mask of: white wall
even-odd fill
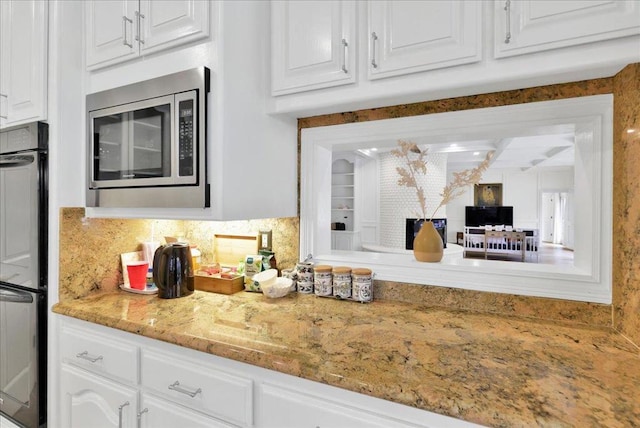
[[[48,84],[49,162],[49,246],[48,269],[48,304],[49,308],[58,302],[59,260],[59,213],[61,207],[80,206],[84,205],[85,161],[83,148],[84,140],[84,95],[83,42],[82,25],[77,25],[84,21],[82,3],[74,0],[49,2],[49,43],[48,64],[49,80]],[[59,426],[58,385],[58,336],[57,317],[49,315],[48,320],[48,426],[54,427]]]
[[[380,154],[379,160],[380,166],[380,245],[395,248],[405,248],[405,218],[422,218],[423,216],[414,188],[408,188],[397,184],[399,176],[396,167],[406,167],[405,161],[388,152]],[[437,153],[426,156],[427,164],[427,174],[418,177],[418,185],[423,186],[427,208],[426,216],[430,217],[443,198],[440,195],[446,183],[447,154]],[[443,207],[438,210],[436,217],[443,218],[447,216],[447,207]]]
[[[551,167],[547,168],[536,168],[526,171],[509,169],[501,170],[489,169],[483,176],[481,183],[503,183],[503,195],[502,206],[514,206],[514,227],[539,229],[540,209],[540,196],[543,191],[572,191],[574,174],[573,167]],[[448,242],[455,242],[457,232],[464,232],[465,207],[474,205],[473,187],[471,185],[462,196],[452,201],[447,207],[448,235]],[[452,180],[454,171],[448,171],[448,180]]]

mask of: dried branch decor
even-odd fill
[[[427,213],[426,200],[422,186],[418,185],[417,176],[427,174],[426,160],[427,150],[421,150],[415,143],[408,141],[398,140],[398,147],[390,152],[396,157],[405,159],[407,168],[401,167],[396,168],[399,175],[398,185],[415,189],[420,207],[422,212],[422,219],[431,221],[440,208],[461,195],[465,192],[467,186],[477,184],[481,179],[483,174],[488,168],[494,152],[488,152],[484,160],[475,168],[453,173],[454,179],[444,187],[441,194],[442,198],[440,203],[435,209],[430,217],[427,217]]]

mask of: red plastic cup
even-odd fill
[[[130,287],[133,289],[144,290],[146,287],[146,278],[148,267],[148,261],[138,261],[136,262],[131,262],[127,263],[127,269],[129,280]]]

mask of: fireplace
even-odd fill
[[[406,218],[406,233],[405,248],[408,250],[413,250],[413,243],[414,239],[420,228],[424,220],[422,219],[410,218]],[[444,248],[446,248],[447,244],[446,238],[447,234],[446,228],[447,226],[447,222],[446,218],[439,218],[437,219],[432,219],[432,221],[436,230],[440,235],[443,241]]]

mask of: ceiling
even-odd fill
[[[455,167],[465,168],[476,165],[486,156],[487,151],[493,150],[494,154],[491,163],[491,167],[500,169],[515,168],[525,171],[535,167],[554,167],[573,166],[575,155],[574,134],[554,134],[553,135],[518,137],[493,140],[476,141],[472,144],[462,143],[455,147],[448,146],[450,150],[448,158],[448,164],[451,168],[458,169]],[[430,151],[439,152],[448,147],[431,147]]]
[[[491,163],[491,168],[506,169],[519,169],[524,171],[537,167],[562,167],[574,165],[575,153],[574,132],[561,132],[552,134],[521,136],[504,138],[493,138],[458,141],[452,142],[451,140],[441,143],[430,142],[424,143],[418,139],[412,139],[423,149],[427,149],[429,153],[448,153],[448,167],[454,170],[470,168],[478,165],[485,157],[488,151],[495,151]],[[374,149],[364,149],[359,152],[373,157],[377,153],[389,151],[396,147],[396,145],[382,144]]]

